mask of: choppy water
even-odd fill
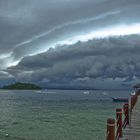
[[[111,97],[125,97],[130,95],[130,91],[96,91],[60,90],[35,91],[11,91],[1,90],[0,93],[0,140],[105,140],[106,124],[106,119],[109,117],[115,117],[115,108],[123,105],[121,104],[112,102]]]

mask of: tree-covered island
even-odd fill
[[[34,84],[29,83],[25,83],[17,82],[13,84],[12,84],[2,87],[2,89],[6,89],[15,90],[41,90],[42,88]]]

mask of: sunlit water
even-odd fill
[[[113,103],[111,97],[128,97],[131,91],[97,91],[61,90],[34,91],[11,91],[1,90],[0,93],[0,140],[105,140],[106,124],[107,117],[111,117],[115,118],[115,108],[123,105],[120,103]]]

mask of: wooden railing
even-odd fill
[[[127,125],[130,125],[130,120],[131,114],[133,109],[136,104],[138,96],[137,92],[136,94],[131,96],[129,102],[124,104],[123,107],[123,109],[121,108],[116,109],[116,120],[111,118],[107,119],[107,129],[106,140],[118,140],[123,137],[123,132],[122,130],[126,128]]]
[[[130,118],[129,109],[129,104],[127,103],[125,103],[123,107],[124,119],[122,127],[125,128],[126,128],[126,127],[129,123],[129,116]]]
[[[117,110],[116,108],[116,128],[117,126],[116,133],[116,139],[118,140],[118,138],[122,137],[122,124],[123,126],[122,121],[122,109],[118,108]]]
[[[133,109],[137,101],[138,93],[132,96],[131,97],[131,106],[130,111],[132,112]]]

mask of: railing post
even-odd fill
[[[138,94],[136,93],[135,97],[136,95],[136,100],[135,105],[136,105],[138,98]]]
[[[137,101],[138,96],[137,92],[135,95],[131,96],[131,113]]]
[[[131,96],[131,111],[132,113],[133,103],[133,96]]]
[[[105,140],[115,140],[115,120],[110,118],[107,120],[107,139]]]
[[[125,128],[127,124],[128,126],[129,122],[129,104],[127,102],[126,105],[125,103],[123,107],[124,111],[124,115],[125,115],[123,127]]]
[[[131,107],[131,95],[129,98],[129,103],[128,101],[129,107],[129,126],[131,129],[131,112],[132,114],[131,110],[132,112]]]
[[[122,138],[122,109],[118,108],[117,110],[116,108],[116,117],[117,123],[116,121],[117,127],[116,136],[116,140],[119,140],[117,139]]]

